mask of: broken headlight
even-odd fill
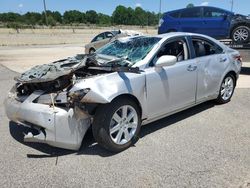
[[[88,88],[79,90],[75,91],[72,91],[68,93],[68,96],[71,102],[77,101],[81,101],[81,99],[91,90]]]

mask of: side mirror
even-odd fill
[[[177,61],[177,57],[176,56],[168,55],[164,55],[160,57],[157,61],[155,65],[155,67],[159,67],[168,66],[174,65]]]

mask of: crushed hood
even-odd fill
[[[62,76],[70,74],[79,69],[85,66],[86,61],[87,59],[87,55],[75,55],[77,56],[66,58],[68,59],[64,59],[51,63],[42,65],[38,65],[23,73],[19,76],[14,79],[19,82],[25,83],[29,82],[30,83],[35,83],[39,82],[52,81]]]

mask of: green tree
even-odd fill
[[[193,8],[194,6],[194,4],[193,3],[189,3],[186,7],[187,8]]]
[[[86,11],[85,15],[86,19],[87,22],[93,24],[97,24],[98,22],[98,16],[97,12],[93,10],[88,10],[90,11]]]
[[[4,13],[0,14],[0,21],[5,22],[22,22],[22,16],[20,14],[11,12],[7,12],[9,13]]]
[[[112,15],[112,17],[113,23],[117,24],[121,24],[126,25],[128,22],[128,13],[127,8],[121,5],[117,6]]]
[[[108,15],[104,15],[106,14],[99,13],[98,16],[98,23],[101,24],[106,25],[110,25],[111,23],[111,17]]]
[[[48,23],[48,25],[53,26],[57,25],[56,24],[56,20],[52,17],[54,16],[50,15],[47,17]]]
[[[134,18],[135,14],[134,9],[133,9],[130,7],[128,7],[126,11],[127,11],[126,16],[126,23],[124,24],[129,25],[135,25],[135,19]]]
[[[65,11],[63,15],[63,22],[67,24],[74,23],[84,23],[85,21],[85,14],[80,12],[80,11],[75,10],[71,10],[69,11]]]
[[[28,12],[22,16],[25,23],[28,24],[32,25],[33,26],[39,23],[39,22],[42,18],[42,15],[40,13],[32,12]]]
[[[140,7],[136,7],[134,13],[135,17],[134,15],[135,23],[136,25],[140,25],[143,26],[147,25],[148,20],[147,19],[147,13]]]
[[[86,13],[74,10],[65,11],[62,16],[59,11],[52,11],[48,10],[46,13],[49,25],[53,26],[59,23],[69,24],[78,23],[84,23],[97,24],[108,25],[112,24],[125,25],[138,25],[142,26],[149,25],[157,25],[159,16],[160,15],[153,12],[143,10],[141,7],[137,7],[134,9],[130,7],[126,7],[119,4],[113,12],[111,16],[101,13],[97,13],[96,11],[92,10],[87,11]],[[37,24],[41,24],[42,25],[46,24],[45,13],[28,12],[22,15],[16,13],[10,12],[8,13],[0,13],[0,22],[6,23],[10,23],[14,22],[16,23],[11,25],[23,26],[23,24],[28,24],[33,26]],[[190,4],[189,7],[194,5]]]
[[[57,11],[53,11],[51,14],[51,15],[56,22],[58,23],[62,23],[62,17],[61,13]]]
[[[147,25],[152,26],[154,26],[158,24],[158,17],[159,19],[158,15],[153,12],[146,11],[148,12],[146,12],[147,16]]]

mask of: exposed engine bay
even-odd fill
[[[92,78],[114,72],[129,72],[140,73],[139,68],[134,68],[129,66],[130,62],[122,58],[97,54],[93,54],[91,55],[78,55],[48,64],[40,65],[34,67],[15,78],[16,83],[9,94],[8,100],[5,101],[6,113],[9,118],[18,124],[32,128],[37,133],[28,132],[28,134],[24,134],[24,141],[29,142],[35,142],[46,143],[53,146],[74,150],[78,150],[81,145],[82,140],[91,123],[95,110],[98,104],[94,101],[85,103],[82,99],[91,90],[87,87],[82,89],[75,86],[87,78]]]
[[[106,57],[94,54],[90,55],[85,55],[79,54],[79,55],[51,63],[50,64],[38,65],[27,71],[14,79],[17,81],[16,87],[17,95],[29,95],[37,90],[41,90],[45,92],[45,93],[56,92],[64,90],[69,90],[72,86],[78,79],[82,79],[88,77],[118,71],[139,73],[139,69],[135,68],[129,67],[127,61],[121,58],[114,58]]]

